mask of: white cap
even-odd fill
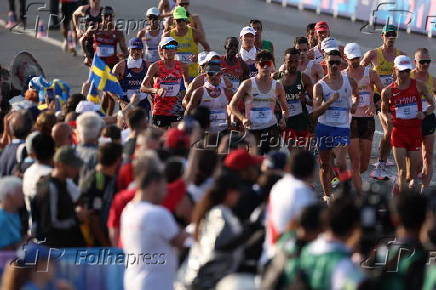
[[[159,47],[161,48],[166,45],[172,42],[178,43],[177,42],[173,37],[162,37],[161,42],[160,40]]]
[[[146,12],[146,16],[150,15],[154,15],[159,16],[160,12],[159,14],[159,9],[155,7],[151,7],[153,8],[149,8]]]
[[[207,63],[208,61],[208,56],[209,52],[205,51],[204,51],[198,54],[198,63],[199,65],[203,65]]]
[[[394,60],[394,67],[398,69],[400,71],[408,70],[412,70],[412,64],[411,60],[408,56],[402,55],[398,55]]]
[[[256,35],[256,31],[250,26],[247,26],[243,27],[240,33],[240,37],[241,37],[247,34],[251,34]]]
[[[335,38],[332,37],[328,37],[324,39],[321,44],[321,48],[323,51],[327,53],[333,50],[337,50],[339,49]]]
[[[207,61],[208,61],[212,60],[213,57],[220,57],[220,56],[217,52],[213,51],[210,51],[207,56]]]
[[[347,43],[344,49],[344,52],[347,58],[350,59],[358,58],[362,57],[361,49],[360,48],[359,44],[355,43]]]
[[[79,114],[90,111],[98,111],[100,110],[100,106],[92,102],[92,101],[83,100],[79,102],[76,108],[76,113],[80,113]]]

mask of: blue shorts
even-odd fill
[[[350,145],[350,128],[341,128],[329,126],[319,123],[318,122],[316,129],[316,140],[319,150],[330,150],[336,147],[345,146]]]

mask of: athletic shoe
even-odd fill
[[[16,18],[15,14],[13,12],[9,12],[8,17],[8,21],[6,27],[8,29],[15,27],[17,25]]]
[[[370,173],[370,177],[374,179],[381,180],[388,180],[389,178],[389,176],[385,169],[385,165],[383,163],[379,163],[375,169]]]

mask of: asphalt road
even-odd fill
[[[303,11],[293,8],[284,8],[276,4],[268,4],[261,0],[191,0],[190,10],[194,13],[199,14],[204,25],[208,41],[213,49],[220,53],[224,53],[223,42],[227,36],[238,36],[241,28],[248,24],[249,20],[255,18],[262,20],[264,27],[263,38],[274,42],[276,59],[280,62],[282,52],[289,46],[295,37],[305,35],[305,26],[309,23],[323,20],[329,23],[333,36],[343,43],[352,42],[358,42],[365,51],[380,45],[380,39],[378,34],[363,34],[359,29],[365,24],[361,22],[352,22],[346,19],[336,18],[326,15],[318,15],[309,11]],[[41,64],[49,79],[56,77],[64,80],[70,83],[74,90],[79,90],[82,82],[87,78],[87,69],[81,63],[80,58],[64,54],[60,48],[26,36],[14,34],[0,28],[0,36],[2,48],[0,52],[0,64],[7,67],[14,54],[24,49],[32,52]],[[115,10],[117,19],[140,21],[144,16],[146,9],[154,5],[157,6],[157,0],[148,1],[138,0],[121,1],[115,0],[102,0],[102,5],[111,5]],[[436,39],[430,39],[423,35],[411,34],[401,31],[397,41],[397,46],[410,55],[418,47],[429,47],[433,58],[436,59]],[[378,121],[373,144],[372,157],[374,163],[377,158],[378,143],[381,137],[381,130]],[[0,1],[0,18],[6,19],[7,11],[7,1]],[[60,32],[50,31],[48,35],[57,41],[57,45],[61,44]],[[30,9],[28,19],[28,26],[35,21],[36,9]],[[370,181],[369,171],[362,176],[365,181]],[[432,73],[436,76],[436,67],[433,62],[431,69]],[[389,171],[393,176],[395,173],[395,167],[390,167]],[[134,36],[137,31],[129,31],[128,37]],[[40,17],[44,17],[46,12],[40,12]],[[436,176],[432,182],[436,187]]]

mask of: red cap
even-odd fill
[[[329,27],[327,23],[328,22],[322,21],[318,22],[317,22],[314,29],[316,31],[329,31]]]
[[[182,130],[180,130],[176,128],[170,128],[166,133],[164,137],[164,144],[166,148],[177,148],[184,147],[189,148],[190,144],[190,140],[189,135]]]
[[[261,156],[251,155],[244,149],[239,149],[229,153],[224,162],[224,165],[228,168],[234,170],[240,170],[245,169],[251,166],[261,164],[264,158]]]

